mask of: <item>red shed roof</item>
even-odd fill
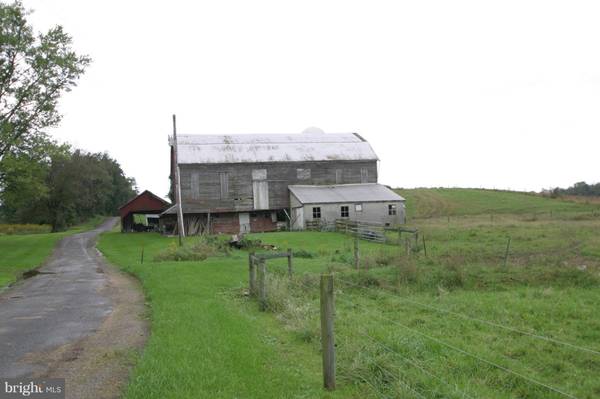
[[[147,212],[149,211],[158,212],[163,210],[170,206],[170,203],[161,198],[146,189],[145,191],[135,197],[119,208],[119,212],[122,219],[128,214],[132,212]]]

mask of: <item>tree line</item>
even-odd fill
[[[5,155],[0,162],[0,221],[7,223],[25,223],[50,224],[53,231],[59,231],[97,215],[115,214],[118,208],[136,194],[134,179],[126,177],[118,162],[105,153],[91,153],[72,148],[68,145],[56,143],[47,137],[38,138],[37,143],[28,150]]]
[[[559,187],[549,190],[552,197],[558,197],[564,195],[587,196],[600,196],[600,183],[590,184],[585,183],[587,182],[578,182],[573,185],[567,188],[559,188]]]
[[[62,118],[56,106],[62,94],[72,89],[91,61],[88,56],[78,54],[73,50],[71,37],[58,25],[45,32],[36,33],[26,18],[32,12],[25,9],[20,1],[7,3],[0,0],[0,222],[51,224],[54,232],[99,214],[114,214],[119,206],[135,194],[135,181],[125,176],[119,164],[106,153],[89,153],[52,140],[44,131],[48,128],[57,126]]]

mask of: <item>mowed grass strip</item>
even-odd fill
[[[157,234],[124,234],[113,232],[101,235],[99,247],[109,260],[140,279],[148,301],[151,324],[151,336],[124,394],[125,398],[343,398],[362,397],[360,387],[346,386],[333,393],[322,390],[321,358],[317,349],[298,341],[269,314],[258,312],[257,303],[243,297],[242,293],[247,285],[247,252],[235,251],[229,256],[210,258],[201,262],[153,262],[154,255],[173,243],[176,239],[163,237]],[[140,264],[142,246],[144,250],[144,264]]]

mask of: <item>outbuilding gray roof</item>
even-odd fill
[[[383,185],[375,183],[366,183],[364,184],[319,185],[292,185],[288,188],[296,198],[303,204],[334,203],[343,203],[405,201],[405,199],[387,187]]]
[[[229,135],[178,135],[177,139],[178,159],[179,164],[249,163],[262,162],[326,161],[331,160],[379,160],[368,142],[356,133],[329,134],[323,133],[303,133],[301,134],[251,134]],[[172,137],[168,141],[173,144]]]

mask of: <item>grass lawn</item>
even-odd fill
[[[58,241],[68,235],[74,234],[91,229],[100,223],[104,218],[98,217],[64,232],[56,233],[27,234],[23,235],[0,235],[0,290],[4,287],[14,282],[20,276],[22,272],[36,267],[43,263],[46,258],[51,254]]]
[[[147,346],[125,393],[124,398],[273,398],[360,397],[361,389],[349,386],[331,394],[322,390],[321,361],[318,353],[294,338],[293,334],[284,330],[270,314],[258,312],[256,304],[243,296],[243,289],[247,284],[247,253],[239,250],[227,257],[217,257],[201,262],[152,262],[153,256],[176,240],[149,233],[139,234],[124,234],[113,232],[102,234],[99,247],[110,261],[138,277],[142,282],[151,311],[152,332]],[[144,264],[140,263],[141,247],[144,247]]]
[[[294,278],[286,278],[286,259],[268,260],[268,312],[258,312],[256,301],[244,295],[247,284],[247,252],[241,251],[196,262],[153,262],[153,256],[176,241],[153,234],[106,233],[101,238],[100,247],[109,260],[141,279],[150,307],[153,334],[134,371],[125,398],[187,398],[208,397],[273,398],[278,397],[401,398],[555,398],[566,397],[591,398],[600,397],[600,314],[600,218],[584,205],[533,197],[535,204],[528,206],[529,196],[508,199],[501,192],[495,203],[486,191],[487,206],[476,206],[486,201],[477,198],[473,190],[464,198],[480,211],[458,215],[417,219],[412,222],[427,239],[427,257],[420,242],[408,256],[402,246],[360,242],[361,271],[352,270],[352,239],[341,234],[313,232],[267,233],[249,235],[282,249],[291,248],[299,255],[294,258]],[[318,275],[327,270],[335,273],[338,390],[330,394],[322,390],[319,327]],[[561,212],[560,217],[531,217],[531,212]],[[508,236],[512,239],[506,266],[504,260]],[[140,265],[140,248],[144,247],[145,263]],[[199,239],[187,238],[187,246]]]

